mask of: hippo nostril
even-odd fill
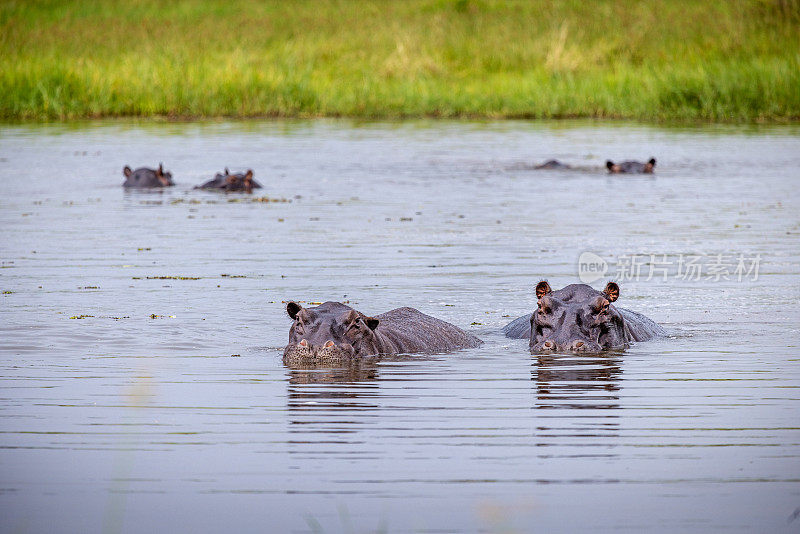
[[[308,345],[308,343],[306,339],[302,339],[298,344],[298,346],[303,347],[307,347]]]
[[[334,342],[332,340],[328,340],[324,345],[323,349],[324,348],[330,348],[334,346]]]
[[[575,343],[575,347],[578,348],[580,348],[584,346],[584,342],[580,341],[578,341]]]
[[[555,347],[555,343],[551,341],[545,341],[543,344],[543,348],[550,350],[554,349]]]

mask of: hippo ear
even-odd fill
[[[605,296],[609,302],[613,302],[617,300],[619,296],[619,292],[620,292],[618,284],[614,282],[609,282],[604,289],[603,292]]]
[[[647,162],[653,166],[655,166],[656,162],[656,159],[654,158],[652,158]]]
[[[125,166],[123,169],[123,175],[127,178],[129,178],[132,174],[132,170],[129,166]]]
[[[158,180],[163,186],[167,186],[171,185],[170,182],[170,174],[164,172],[161,164],[160,163],[159,168],[156,172],[156,176]]]
[[[606,161],[606,166],[608,170],[612,170],[614,166],[614,165],[613,161],[609,160]]]
[[[546,280],[542,280],[536,285],[535,292],[537,299],[541,299],[544,296],[552,292],[551,288]]]
[[[226,176],[230,174],[229,171],[229,170],[226,166],[224,170],[224,175],[226,175]]]
[[[379,324],[379,319],[372,317],[364,317],[364,321],[369,328],[373,331],[376,329]]]
[[[302,310],[302,306],[294,301],[287,302],[286,310],[288,314],[293,320],[297,318],[297,314]]]
[[[252,180],[254,174],[252,170],[253,169],[248,169],[248,170],[245,175],[245,179],[248,180]]]

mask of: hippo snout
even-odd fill
[[[585,340],[579,339],[571,342],[569,346],[569,352],[601,352],[602,350],[599,344]]]
[[[602,348],[598,343],[583,339],[575,339],[571,341],[559,343],[553,340],[546,340],[532,349],[536,352],[554,352],[577,353],[593,353],[602,352]]]
[[[289,344],[284,351],[284,362],[288,364],[297,363],[340,363],[348,359],[352,358],[355,354],[354,348],[350,345],[345,343],[337,345],[333,340],[328,340],[321,344],[313,344],[304,338],[294,344]]]

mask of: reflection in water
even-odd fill
[[[379,405],[368,401],[379,395],[377,358],[367,360],[355,361],[343,368],[333,368],[311,365],[295,366],[286,366],[289,372],[287,401],[289,432],[304,433],[353,433],[363,412],[377,409]],[[311,443],[319,440],[305,438],[301,441]],[[331,415],[347,415],[344,419]]]
[[[352,362],[349,366],[340,368],[331,368],[326,366],[304,365],[286,365],[289,375],[289,385],[330,384],[343,384],[376,381],[378,377],[377,358],[369,361]]]
[[[621,367],[621,354],[615,353],[608,355],[593,355],[587,356],[559,354],[539,354],[532,368],[532,380],[537,381],[537,408],[600,409],[619,408],[619,398]]]

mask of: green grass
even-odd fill
[[[515,118],[602,117],[663,121],[780,122],[800,120],[800,0],[537,0],[511,1],[489,0],[328,1],[316,0],[234,1],[0,0],[0,120],[57,120],[117,116],[160,116],[177,118],[286,116],[291,117],[341,116],[385,118],[417,116]]]

